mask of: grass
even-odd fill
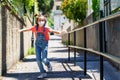
[[[35,53],[35,49],[36,48],[32,47],[28,49],[28,55],[34,55]]]
[[[65,45],[68,45],[68,41],[63,41],[61,42]],[[74,44],[73,41],[70,41],[70,45],[73,45]]]

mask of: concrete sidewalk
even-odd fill
[[[67,58],[68,57],[67,48],[64,44],[63,46],[59,37],[51,36],[51,40],[49,42],[49,55],[48,53],[49,60],[50,60],[53,67],[53,71],[52,72],[48,72],[48,74],[47,78],[41,79],[42,80],[99,80],[99,65],[98,58],[94,56],[88,56],[89,62],[87,62],[87,76],[84,76],[83,71],[84,68],[83,57],[82,55],[77,54],[77,62],[76,66],[74,66],[73,59],[74,56],[72,52],[71,53],[71,62],[68,63]],[[39,73],[38,64],[37,66],[35,55],[29,55],[31,56],[27,56],[24,61],[19,62],[10,69],[7,73],[7,75],[2,78],[2,80],[41,80],[36,77],[40,74]],[[106,61],[104,63],[104,70],[105,68],[104,75],[104,80],[120,80],[120,72],[119,72]]]

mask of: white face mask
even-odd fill
[[[45,23],[45,21],[40,21],[38,22],[39,26],[41,26],[42,27]]]

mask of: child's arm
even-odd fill
[[[22,32],[31,31],[31,28],[23,28],[25,29],[20,29],[19,32]]]
[[[58,34],[61,34],[61,32],[56,30],[51,29],[51,32]]]
[[[66,31],[59,31],[51,29],[51,32],[62,35],[62,34],[66,34],[68,32]]]

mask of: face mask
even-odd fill
[[[42,27],[45,23],[45,21],[41,21],[37,23],[40,24],[38,25]]]

